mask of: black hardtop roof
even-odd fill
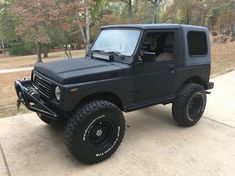
[[[119,25],[112,25],[104,26],[100,29],[116,28],[134,28],[146,30],[147,29],[172,29],[183,28],[194,29],[207,30],[207,28],[206,27],[191,25],[175,24],[123,24]]]

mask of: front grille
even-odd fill
[[[54,94],[54,85],[49,81],[44,78],[40,77],[42,76],[36,75],[35,74],[34,81],[34,85],[44,97],[48,98],[52,98]]]

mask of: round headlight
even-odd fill
[[[57,100],[60,100],[60,96],[61,92],[60,88],[57,86],[55,89],[55,96]]]

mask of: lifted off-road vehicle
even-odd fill
[[[128,112],[149,106],[159,104],[167,104],[172,103],[172,115],[177,124],[181,126],[188,127],[197,123],[205,110],[207,90],[213,88],[214,84],[209,81],[210,75],[211,59],[209,33],[207,28],[187,25],[167,24],[163,25],[159,24],[153,24],[149,25],[117,25],[102,27],[102,28],[97,38],[84,58],[69,60],[58,61],[47,63],[37,64],[32,72],[31,79],[26,79],[15,81],[15,87],[18,98],[18,103],[22,102],[27,108],[37,113],[40,119],[46,123],[52,125],[56,125],[65,124],[65,140],[68,147],[74,156],[83,163],[96,163],[106,159],[114,153],[120,144],[123,138],[125,130],[125,122],[122,111]]]

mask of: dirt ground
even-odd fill
[[[6,117],[15,115],[21,113],[28,112],[22,105],[19,112],[17,112],[16,105],[16,97],[14,88],[13,84],[15,80],[21,78],[30,76],[30,71],[26,71],[24,72],[8,73],[4,74],[0,74],[0,117]],[[235,41],[230,43],[222,44],[212,44],[212,71],[211,77],[215,77],[222,74],[232,71],[235,67]],[[0,69],[13,68],[20,67],[33,66],[35,63],[35,56],[21,56],[23,57],[0,58]],[[64,58],[64,53],[62,52],[55,53],[49,54],[49,58],[43,61],[49,61],[56,60]],[[84,55],[84,51],[73,51],[73,56],[80,56]]]

